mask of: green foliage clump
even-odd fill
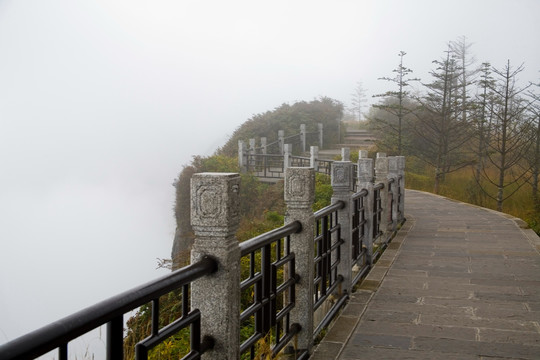
[[[277,140],[277,134],[278,130],[284,130],[287,135],[295,134],[299,132],[300,124],[305,124],[308,132],[313,132],[317,131],[317,123],[323,123],[324,144],[331,144],[339,142],[339,135],[340,128],[339,123],[343,115],[343,104],[336,100],[326,97],[323,97],[309,102],[303,101],[297,102],[292,105],[284,104],[271,111],[255,115],[236,129],[231,137],[224,146],[217,150],[219,154],[230,156],[237,156],[238,147],[238,140],[246,140],[252,138],[266,137],[269,143]]]
[[[331,198],[333,194],[333,189],[331,185],[331,181],[330,176],[323,174],[317,173],[315,179],[315,197],[313,206],[313,210],[316,211],[321,209],[331,204]]]

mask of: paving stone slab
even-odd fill
[[[382,334],[400,336],[410,336],[414,337],[421,336],[426,337],[459,339],[464,340],[475,340],[478,334],[477,329],[464,327],[452,326],[431,325],[411,323],[396,323],[389,321],[361,321],[355,331],[355,333],[370,334]],[[533,334],[531,332],[522,334]]]
[[[366,347],[375,347],[397,349],[402,349],[407,350],[412,347],[412,337],[408,336],[399,336],[382,334],[370,334],[354,333],[352,337],[350,338],[348,343],[359,346]]]
[[[483,318],[471,314],[463,316],[455,315],[449,315],[441,314],[437,315],[429,314],[422,314],[418,323],[425,324],[447,326],[458,326],[476,328],[496,329],[503,330],[530,331],[537,331],[538,327],[537,322],[528,320],[512,319],[505,319]]]
[[[414,339],[414,349],[426,351],[434,351],[447,353],[462,354],[481,356],[491,356],[508,357],[520,359],[532,359],[537,360],[540,356],[540,347],[521,344],[491,342],[471,341],[441,338],[418,337]]]
[[[434,195],[413,191],[406,191],[406,225],[398,235],[400,244],[393,245],[388,257],[383,259],[370,277],[360,285],[363,303],[354,305],[342,312],[342,319],[346,318],[340,338],[347,337],[345,329],[350,329],[356,315],[361,313],[343,348],[339,348],[337,334],[334,342],[326,345],[325,355],[344,360],[369,359],[511,359],[540,359],[540,250],[540,240],[536,235],[519,228],[516,221],[499,213],[453,201]]]
[[[540,345],[540,333],[537,331],[513,331],[509,330],[489,329],[479,329],[479,339],[480,341],[518,344],[531,345],[539,347]]]

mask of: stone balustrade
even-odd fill
[[[366,158],[367,153],[361,150],[357,166],[349,161],[333,161],[331,173],[333,193],[332,202],[337,216],[326,227],[339,227],[340,231],[328,233],[330,249],[325,256],[332,257],[328,271],[332,274],[327,281],[339,282],[339,287],[330,285],[322,290],[315,290],[314,281],[321,272],[320,264],[314,264],[314,255],[322,243],[314,243],[315,234],[323,230],[315,218],[324,213],[324,209],[314,214],[312,208],[315,191],[314,182],[315,172],[313,168],[288,167],[285,173],[284,190],[287,207],[285,224],[296,222],[301,223],[301,231],[290,234],[284,242],[294,256],[294,275],[288,280],[294,288],[294,298],[287,323],[294,328],[295,341],[290,342],[300,359],[312,352],[314,337],[314,329],[322,322],[328,323],[327,314],[322,314],[323,320],[314,318],[314,298],[319,299],[327,289],[332,290],[333,303],[337,297],[340,306],[344,304],[359,279],[369,270],[404,220],[404,157],[388,157],[380,153],[375,160],[375,176],[373,176],[373,159]],[[192,252],[192,261],[208,256],[218,261],[219,267],[215,274],[195,281],[192,286],[192,306],[202,312],[201,333],[215,339],[215,347],[202,356],[206,359],[239,359],[240,339],[240,246],[234,236],[239,220],[238,211],[239,199],[238,195],[242,188],[239,174],[201,173],[193,175],[192,184],[192,224],[196,237]],[[374,245],[374,211],[375,205],[374,187],[380,192],[380,233]],[[254,300],[255,307],[267,301],[275,301],[275,295],[259,304]],[[329,314],[338,312],[330,306]],[[374,246],[378,247],[378,253],[374,254]],[[283,329],[285,335],[290,329]]]

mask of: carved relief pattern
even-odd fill
[[[298,169],[288,168],[285,180],[285,201],[289,202],[308,203],[313,201],[314,193],[314,176],[313,169],[310,171],[305,171],[308,169],[302,168],[296,168]]]
[[[202,218],[215,218],[220,216],[223,211],[222,202],[222,196],[219,187],[214,187],[206,185],[200,185],[196,191],[196,199],[197,199],[195,211],[197,217]]]

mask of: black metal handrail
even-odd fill
[[[292,155],[294,156],[291,156],[291,166],[298,167],[309,167],[310,165],[311,159],[308,157],[296,156]]]
[[[382,206],[381,191],[384,187],[384,183],[377,183],[373,188],[373,221],[372,225],[373,233],[373,241],[372,239],[374,245],[379,242],[382,235],[382,230],[381,232],[380,228],[382,213]],[[373,253],[373,257],[374,261],[381,253],[382,255],[382,249],[380,245]]]
[[[360,279],[366,275],[370,268],[370,264],[368,260],[368,254],[367,247],[365,243],[366,239],[365,226],[368,220],[366,217],[368,194],[369,194],[367,189],[363,189],[356,193],[351,197],[353,214],[352,217],[352,240],[351,238],[353,268],[357,267],[356,272],[352,280],[352,286],[356,285]]]
[[[283,161],[284,159],[283,155],[271,154],[249,154],[247,157],[247,170],[250,171],[255,172],[258,176],[268,178],[279,178],[283,177],[284,170],[284,166]]]
[[[333,161],[329,160],[318,160],[319,167],[318,168],[318,172],[321,173],[328,175],[332,174],[331,173],[331,165]]]
[[[195,280],[216,271],[217,267],[216,261],[208,257],[204,257],[198,262],[178,270],[167,275],[110,298],[5,344],[0,346],[0,359],[4,360],[17,359],[32,359],[57,348],[59,349],[59,360],[68,359],[67,346],[68,342],[102,325],[107,323],[107,360],[123,359],[123,315],[145,304],[152,302],[154,307],[158,304],[159,297],[184,286],[182,293],[185,298],[183,302],[184,310],[180,319],[163,329],[152,328],[152,335],[141,343],[144,348],[155,346],[153,338],[166,338],[188,326],[192,326],[191,352],[185,358],[194,359],[199,358],[201,353],[213,346],[212,340],[208,338],[201,345],[200,322],[200,312],[196,309],[189,311],[187,298],[188,294],[186,287]],[[154,317],[152,323],[156,324]],[[155,311],[158,317],[159,311]]]
[[[294,134],[283,138],[284,140],[288,140],[298,137],[300,140],[301,134],[302,133],[296,133],[298,134]]]
[[[295,305],[295,286],[299,279],[295,271],[295,254],[290,251],[290,235],[302,231],[302,225],[298,220],[273,230],[241,243],[240,248],[241,258],[248,257],[249,265],[249,273],[241,279],[240,288],[241,294],[247,294],[248,304],[242,304],[243,309],[240,315],[240,325],[248,328],[249,336],[240,346],[240,354],[249,352],[250,359],[255,359],[255,344],[271,332],[272,354],[276,355],[301,330],[301,326],[296,323],[290,324],[290,313]]]
[[[283,226],[267,232],[245,241],[239,244],[240,249],[242,257],[247,255],[252,252],[259,249],[268,244],[282,238],[301,231],[303,227],[299,221],[294,221]]]
[[[340,248],[344,241],[341,236],[341,225],[338,221],[337,214],[338,210],[342,209],[347,205],[342,201],[338,201],[318,211],[314,214],[315,222],[315,256],[314,260],[315,272],[313,281],[314,287],[314,298],[313,311],[316,311],[336,290],[343,281],[343,276],[337,272],[337,268],[341,260],[341,253]],[[335,309],[344,305],[347,294],[343,293],[325,316],[319,325],[315,328],[313,336],[316,337],[337,312]]]

